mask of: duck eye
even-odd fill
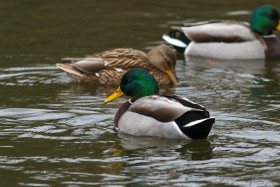
[[[159,53],[162,58],[166,61],[169,61],[167,59],[163,54]]]

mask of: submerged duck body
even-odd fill
[[[166,45],[162,44],[162,45],[157,46],[148,52],[147,54],[139,50],[132,49],[128,48],[121,48],[110,50],[95,54],[79,60],[70,65],[58,63],[57,67],[68,73],[69,76],[75,81],[79,83],[95,84],[112,85],[119,85],[122,76],[129,70],[137,68],[141,68],[146,70],[152,74],[156,78],[160,85],[169,84],[174,84],[178,83],[176,76],[175,68],[176,62],[176,55],[172,49]]]
[[[158,94],[158,87],[154,78],[147,71],[136,69],[128,72],[122,77],[121,85],[114,94],[106,99],[105,103],[109,102],[125,94],[132,97],[132,98],[121,106],[116,114],[114,121],[115,125],[123,132],[129,134],[137,136],[149,136],[183,139],[205,139],[208,135],[215,121],[215,118],[211,118],[209,112],[201,105],[195,103],[183,97],[176,95],[164,95]]]
[[[267,59],[280,58],[280,40],[277,36],[273,35],[273,30],[280,30],[280,26],[279,22],[280,16],[278,10],[271,6],[266,5],[259,8],[254,12],[249,23],[230,20],[216,20],[200,22],[186,25],[182,27],[172,27],[169,36],[165,35],[164,34],[163,39],[174,46],[179,52],[183,52],[187,56],[194,56],[209,57],[223,59]]]

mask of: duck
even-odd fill
[[[138,50],[130,48],[118,48],[91,55],[87,57],[81,59],[69,58],[63,58],[62,61],[72,61],[73,63],[69,65],[61,63],[57,63],[56,66],[66,72],[75,82],[79,83],[90,84],[113,85],[119,85],[122,77],[127,71],[132,69],[139,68],[144,69],[151,73],[156,79],[160,85],[175,85],[179,83],[176,74],[175,65],[176,67],[176,53],[168,45],[162,44],[151,49],[148,53]]]
[[[274,29],[280,31],[280,15],[278,10],[274,7],[270,5],[263,5],[255,10],[251,16],[250,23],[246,22],[230,20],[216,20],[202,21],[200,22],[187,24],[183,26],[172,26],[169,36],[164,34],[162,37],[166,42],[174,46],[177,51],[184,54],[186,56],[195,56],[229,60],[242,59],[246,60],[255,59],[280,59],[280,40],[277,36],[273,34]]]
[[[154,137],[181,139],[206,139],[215,121],[215,118],[211,117],[208,111],[202,105],[195,103],[184,97],[177,95],[164,95],[159,93],[159,87],[154,77],[148,72],[142,69],[134,69],[125,73],[122,78],[120,84],[114,93],[105,100],[104,103],[110,102],[124,95],[128,96],[131,98],[120,106],[116,114],[114,120],[115,125],[121,132],[135,136]]]

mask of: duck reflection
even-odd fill
[[[196,67],[199,66],[199,67],[208,69],[211,68],[219,68],[223,70],[230,71],[235,72],[233,73],[252,74],[263,74],[265,71],[265,60],[261,59],[247,60],[226,60],[209,58],[195,57],[189,57],[185,59],[186,63]]]
[[[144,155],[148,157],[157,155],[161,156],[172,157],[182,157],[188,160],[204,160],[212,158],[212,151],[213,149],[210,142],[207,140],[189,140],[171,139],[156,137],[138,137],[119,132],[117,136],[121,139],[120,146],[127,152],[131,152],[137,151],[137,154]]]
[[[212,155],[213,147],[209,141],[205,139],[200,139],[202,140],[195,140],[191,141],[187,144],[184,145],[180,148],[175,151],[181,152],[180,153],[180,155],[184,157],[188,156],[189,160],[207,160],[212,158]]]

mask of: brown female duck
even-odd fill
[[[178,82],[176,75],[175,69],[176,61],[176,53],[168,46],[163,44],[157,46],[150,50],[147,54],[139,50],[132,49],[128,48],[119,48],[111,50],[106,51],[89,56],[78,61],[70,65],[60,64],[62,63],[57,63],[56,66],[68,73],[69,76],[75,81],[79,83],[97,84],[110,85],[119,85],[122,77],[126,72],[132,69],[139,68],[143,69],[147,71],[152,74],[160,85],[169,84],[177,84]]]

